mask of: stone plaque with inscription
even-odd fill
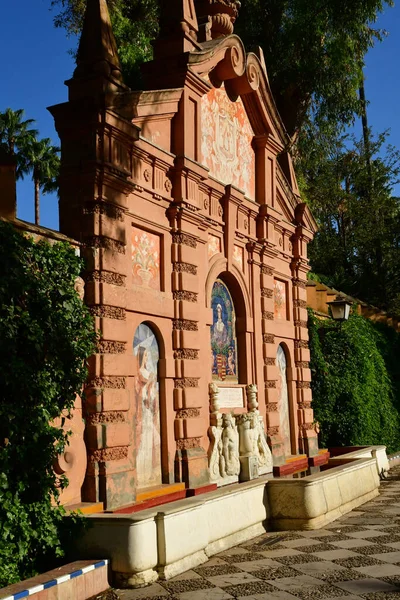
[[[240,387],[224,387],[220,386],[219,389],[219,393],[218,397],[219,405],[223,408],[244,408],[244,388]]]

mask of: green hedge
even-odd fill
[[[309,327],[314,418],[320,423],[320,445],[324,447],[355,445],[370,445],[385,444],[389,453],[400,449],[400,436],[399,432],[400,418],[400,384],[399,366],[400,354],[399,335],[389,327],[375,324],[361,316],[351,315],[347,322],[339,324],[329,319],[322,320],[315,317],[313,311],[309,310]]]
[[[52,420],[63,414],[66,418],[86,378],[86,359],[93,353],[95,341],[93,320],[74,289],[74,282],[82,267],[82,262],[68,244],[37,242],[19,233],[9,224],[0,221],[0,533],[0,587],[31,576],[52,566],[55,558],[63,556],[65,540],[75,519],[63,519],[63,508],[52,505],[50,498],[59,496],[59,484],[66,485],[67,481],[58,482],[52,466],[57,453],[62,451],[68,439],[62,430],[52,426]]]

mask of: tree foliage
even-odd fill
[[[309,310],[309,324],[313,401],[314,414],[321,427],[320,444],[324,447],[386,444],[389,453],[398,450],[400,442],[399,428],[400,422],[400,399],[398,382],[394,376],[393,359],[398,362],[400,354],[399,335],[388,327],[377,326],[363,317],[352,315],[349,320],[340,326],[331,320],[319,320]]]
[[[67,436],[62,429],[53,426],[52,422],[62,415],[66,420],[87,376],[86,360],[94,351],[95,336],[92,318],[74,289],[74,282],[82,267],[81,261],[70,246],[64,243],[35,242],[19,233],[9,224],[0,222],[0,500],[0,587],[30,576],[41,570],[47,570],[52,561],[63,554],[63,528],[61,507],[52,505],[52,498],[57,499],[60,485],[65,487],[67,480],[58,479],[53,469],[53,461],[67,442]]]

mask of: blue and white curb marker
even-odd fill
[[[42,584],[36,585],[28,589],[24,590],[12,595],[3,598],[0,600],[19,600],[33,595],[37,593],[52,587],[59,585],[77,577],[101,567],[108,566],[108,560],[102,560],[72,572],[69,574],[58,577],[48,581]]]

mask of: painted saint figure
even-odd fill
[[[158,375],[158,362],[159,356],[157,340],[151,330],[146,324],[141,324],[135,334],[134,353],[138,361],[137,375],[135,379],[136,423],[136,456],[137,482],[138,488],[161,484],[161,448],[159,402]]]
[[[222,281],[216,280],[213,287],[212,294],[213,322],[211,329],[211,347],[214,358],[213,362],[212,374],[213,380],[222,381],[226,380],[233,383],[238,383],[236,351],[235,313],[231,296],[227,287]]]

